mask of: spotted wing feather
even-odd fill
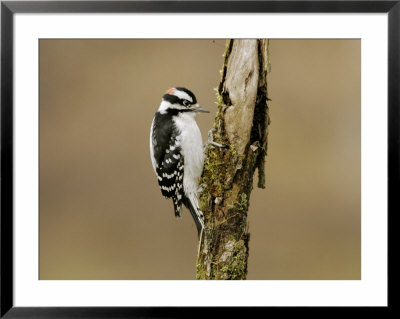
[[[170,137],[170,141],[164,151],[161,160],[156,169],[159,184],[163,196],[167,198],[172,198],[174,206],[175,216],[181,217],[181,210],[183,194],[183,186],[184,162],[176,132],[174,130]]]

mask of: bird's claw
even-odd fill
[[[210,145],[217,147],[223,148],[227,148],[229,146],[222,144],[218,143],[213,141],[213,137],[212,134],[215,129],[213,128],[208,131],[208,139],[206,143],[204,145],[204,149],[208,149],[206,148]]]
[[[228,146],[223,144],[217,143],[213,141],[210,141],[209,144],[217,147],[223,148],[227,148]]]
[[[203,183],[199,185],[197,192],[201,194],[204,190],[206,186],[206,185],[207,184]]]

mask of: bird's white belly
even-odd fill
[[[176,117],[175,122],[177,129],[181,132],[180,137],[181,152],[184,158],[184,178],[183,182],[186,195],[197,193],[198,181],[202,173],[204,161],[204,155],[201,132],[194,118],[194,114],[186,113],[182,113]]]

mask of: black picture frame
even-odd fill
[[[388,19],[388,216],[389,252],[391,248],[390,241],[393,231],[392,216],[399,211],[398,191],[399,187],[399,159],[400,130],[398,125],[400,110],[400,0],[392,1],[281,1],[276,1],[1,1],[1,262],[0,317],[11,318],[139,318],[162,317],[173,318],[178,317],[187,318],[202,315],[228,316],[230,312],[240,316],[251,317],[251,311],[275,311],[279,308],[253,307],[228,308],[220,307],[211,309],[207,307],[196,308],[186,307],[15,307],[13,303],[13,18],[15,13],[117,13],[128,12],[143,13],[148,12],[201,13],[241,12],[252,13],[258,12],[279,13],[388,13]],[[291,307],[284,309],[284,312],[292,312],[299,316],[310,307]],[[395,302],[389,288],[388,307],[379,307],[378,312],[390,310]],[[346,312],[350,314],[363,309],[346,307]],[[327,308],[312,308],[324,311]],[[389,265],[393,261],[389,256]],[[371,312],[371,307],[365,310]],[[387,281],[390,289],[390,280]]]

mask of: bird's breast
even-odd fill
[[[175,117],[175,123],[176,127],[180,133],[179,136],[181,148],[181,152],[184,158],[184,178],[189,177],[193,179],[198,179],[201,175],[203,167],[204,159],[204,154],[202,142],[202,138],[200,130],[192,114],[182,113]]]

